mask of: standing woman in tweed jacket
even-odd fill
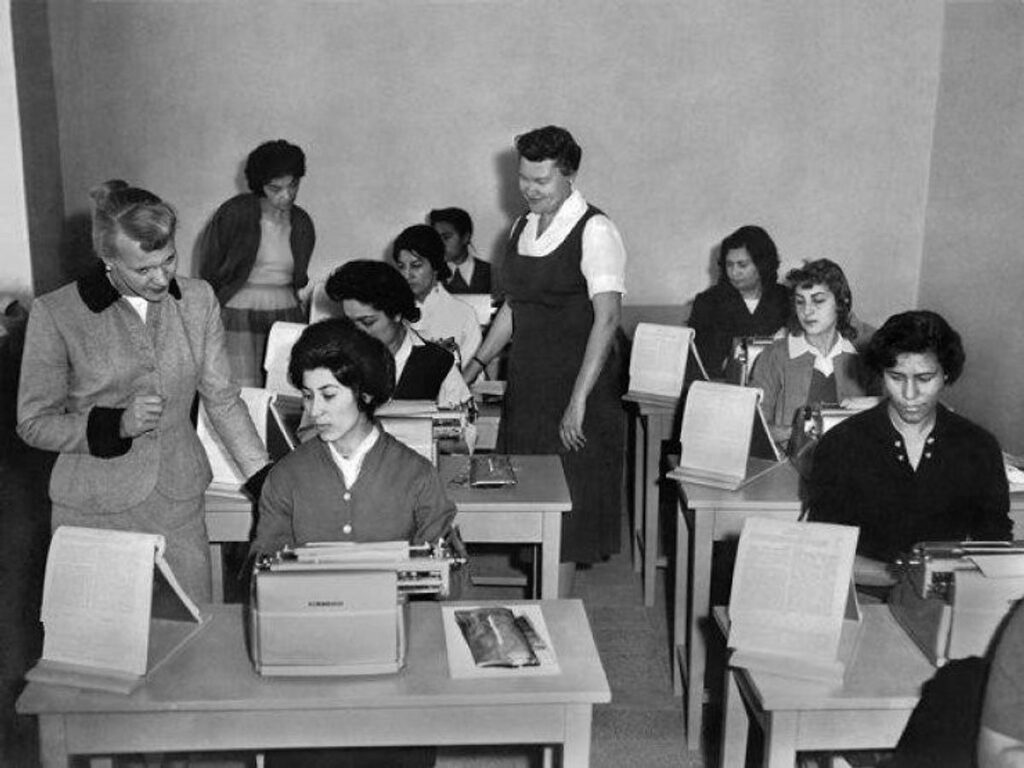
[[[175,212],[155,194],[114,180],[93,189],[93,246],[101,261],[83,278],[36,299],[29,317],[18,396],[18,433],[29,446],[60,453],[49,481],[53,527],[72,525],[163,534],[167,544],[165,555],[181,584],[195,601],[211,600],[211,581],[203,495],[211,479],[210,467],[189,415],[197,391],[214,426],[244,473],[257,485],[269,460],[230,374],[218,302],[211,287],[202,280],[176,277]]]

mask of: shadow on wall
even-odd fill
[[[60,272],[65,278],[64,282],[71,282],[83,276],[93,264],[93,249],[91,235],[91,214],[86,211],[80,211],[71,214],[65,218],[62,228],[59,249]]]
[[[525,207],[518,183],[518,170],[519,158],[515,148],[510,148],[494,155],[494,169],[498,184],[498,206],[505,217],[506,225],[496,233],[492,242],[487,250],[492,264],[492,294],[500,296],[500,274],[509,232],[516,219],[525,212]]]

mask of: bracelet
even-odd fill
[[[478,357],[474,355],[472,358],[472,360],[478,363],[481,367],[485,369],[488,365]]]

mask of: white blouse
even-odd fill
[[[585,226],[582,237],[581,271],[586,281],[589,296],[611,291],[625,294],[625,275],[626,253],[622,237],[614,223],[607,216],[598,215],[590,218]],[[538,237],[537,232],[540,216],[533,212],[526,214],[526,222],[517,244],[519,253],[524,256],[537,257],[547,256],[561,244],[586,212],[588,204],[579,191],[575,189],[562,204],[546,230]]]

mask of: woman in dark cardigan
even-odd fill
[[[237,384],[244,386],[263,386],[262,366],[269,329],[276,321],[305,322],[305,314],[296,293],[308,283],[307,269],[315,243],[315,230],[309,215],[295,203],[301,179],[305,174],[305,156],[302,149],[281,139],[262,144],[249,155],[244,169],[250,192],[235,196],[220,206],[202,235],[199,251],[199,275],[213,286],[221,306],[233,376]]]
[[[1005,540],[1010,538],[1008,486],[1000,447],[993,435],[942,405],[939,399],[946,386],[955,382],[962,372],[965,357],[960,337],[937,313],[913,310],[891,317],[873,336],[864,355],[867,366],[882,378],[883,403],[870,410],[849,418],[828,432],[816,448],[809,490],[811,520],[860,526],[855,576],[858,584],[883,588],[893,582],[888,566],[894,558],[922,540]]]
[[[748,336],[772,336],[785,325],[789,311],[789,292],[777,282],[779,259],[776,246],[766,231],[758,226],[748,225],[738,229],[722,241],[718,257],[719,277],[718,284],[696,295],[688,324],[695,330],[695,344],[710,378],[717,379],[723,377],[734,338]]]

